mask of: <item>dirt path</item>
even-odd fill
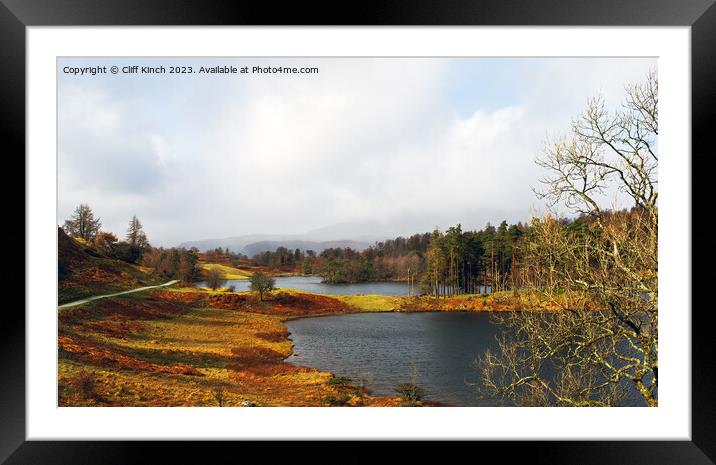
[[[178,280],[173,280],[166,283],[159,285],[152,286],[148,286],[126,291],[110,294],[98,296],[91,297],[76,301],[68,303],[63,304],[58,306],[59,309],[64,308],[70,307],[83,304],[92,301],[104,298],[117,296],[125,294],[133,293],[155,288],[168,286],[178,282]]]

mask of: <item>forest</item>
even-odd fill
[[[254,262],[272,269],[290,270],[303,274],[314,274],[322,276],[327,283],[348,283],[394,280],[409,282],[411,293],[444,296],[469,293],[478,293],[486,287],[496,290],[514,289],[522,285],[524,280],[520,268],[522,253],[522,237],[529,237],[530,225],[521,222],[510,225],[503,220],[497,228],[488,223],[484,229],[477,231],[463,231],[461,224],[448,228],[444,233],[437,229],[430,233],[425,233],[378,242],[361,252],[348,248],[341,249],[329,248],[318,254],[312,251],[290,250],[280,246],[275,252],[264,252],[253,257]],[[586,217],[559,220],[564,227],[579,230]]]
[[[200,279],[199,262],[220,263],[240,268],[261,268],[273,273],[285,273],[322,276],[324,282],[333,284],[378,281],[398,281],[407,282],[411,295],[429,295],[440,297],[524,288],[543,279],[543,266],[536,267],[532,265],[543,260],[530,251],[537,229],[543,228],[545,219],[534,219],[529,223],[508,224],[505,220],[495,227],[488,223],[482,230],[465,232],[460,224],[441,231],[437,228],[429,233],[424,233],[377,242],[363,251],[357,251],[350,248],[329,248],[318,254],[312,250],[290,249],[283,247],[257,254],[253,258],[221,248],[210,249],[202,253],[195,249],[152,247],[148,241],[140,221],[135,216],[130,221],[125,240],[119,241],[113,233],[100,230],[101,224],[88,206],[83,204],[77,208],[73,217],[66,222],[64,229],[71,236],[93,243],[97,249],[115,258],[152,268],[164,277],[190,283]],[[593,217],[583,214],[577,217],[552,220],[576,244],[585,242],[587,236],[598,235]],[[604,217],[628,217],[637,214],[639,210],[636,206],[631,211],[603,212]]]

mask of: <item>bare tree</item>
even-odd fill
[[[75,238],[81,238],[88,241],[92,241],[99,231],[101,226],[100,218],[95,219],[91,208],[86,204],[80,204],[74,211],[70,219],[65,221],[63,228],[68,235]]]
[[[523,312],[498,318],[505,328],[497,354],[489,351],[477,361],[482,377],[480,394],[507,399],[522,405],[608,406],[622,404],[626,397],[641,398],[648,407],[658,405],[658,270],[657,255],[658,191],[657,187],[658,83],[656,73],[651,71],[643,84],[627,87],[627,100],[620,110],[608,112],[602,98],[591,99],[584,114],[573,121],[571,135],[549,142],[537,163],[549,172],[542,182],[545,188],[539,195],[553,206],[560,204],[582,215],[577,228],[549,217],[533,220],[529,234],[521,244],[529,284],[539,289],[563,310],[547,314]],[[630,209],[615,212],[603,207],[605,195],[616,188],[631,201]]]

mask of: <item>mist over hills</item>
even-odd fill
[[[262,241],[246,245],[243,250],[243,253],[250,257],[266,251],[275,251],[278,247],[283,246],[290,250],[299,249],[303,251],[312,250],[319,254],[324,250],[330,248],[350,248],[359,251],[361,251],[369,247],[370,244],[362,242],[346,240],[340,241],[326,241],[320,242],[296,240],[289,240],[285,241]]]
[[[302,239],[295,236],[265,235],[254,234],[250,235],[215,239],[182,242],[179,246],[188,248],[195,247],[201,251],[211,250],[218,247],[227,248],[232,252],[245,254],[250,257],[266,251],[273,251],[282,246],[291,250],[298,249],[303,251],[312,250],[319,253],[328,248],[344,248],[348,247],[361,252],[376,241],[369,238],[362,240],[314,240]]]
[[[227,248],[234,253],[242,253],[250,257],[265,251],[275,251],[278,247],[282,246],[292,250],[297,248],[303,251],[312,250],[318,253],[328,248],[342,248],[349,247],[355,250],[362,251],[376,242],[395,237],[388,234],[380,234],[375,232],[384,229],[373,222],[354,222],[352,223],[342,223],[316,229],[300,234],[253,234],[230,237],[198,240],[182,242],[177,246],[188,248],[195,247],[201,251],[211,250],[218,247]]]
[[[190,241],[182,243],[178,246],[188,248],[195,247],[201,251],[211,250],[219,247],[224,248],[236,253],[241,253],[251,257],[259,253],[267,251],[274,251],[279,247],[283,246],[291,250],[299,249],[303,251],[312,250],[319,253],[328,248],[344,248],[349,247],[355,250],[362,251],[368,247],[373,243],[349,240],[327,241],[314,241],[295,239],[286,239],[262,240],[251,242],[259,238],[263,238],[268,236],[252,235],[229,238],[217,239],[209,239],[197,241]]]
[[[509,212],[493,209],[482,208],[463,213],[459,213],[446,211],[443,215],[433,215],[429,217],[417,214],[406,214],[387,220],[365,220],[339,223],[311,230],[301,234],[251,234],[231,237],[207,239],[181,242],[178,246],[188,248],[195,247],[201,251],[205,251],[219,247],[226,248],[235,253],[243,253],[250,257],[265,251],[275,251],[280,245],[289,249],[314,250],[317,254],[328,248],[335,247],[341,248],[348,247],[358,250],[363,250],[377,242],[398,237],[408,237],[413,234],[430,232],[436,227],[443,229],[461,223],[464,230],[483,228],[488,221],[498,224],[503,219],[512,222],[526,219],[524,212]]]
[[[200,251],[206,251],[219,247],[224,248],[236,253],[243,253],[244,247],[252,243],[270,240],[283,240],[283,236],[274,234],[253,234],[249,235],[221,238],[216,238],[199,240],[182,242],[177,246],[188,248],[195,247]]]

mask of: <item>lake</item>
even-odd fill
[[[330,284],[322,283],[323,278],[319,276],[290,276],[286,277],[275,277],[276,283],[276,288],[292,289],[314,293],[328,295],[361,295],[374,294],[390,296],[408,296],[408,291],[407,283],[403,282],[388,281],[382,282],[367,282],[344,284]],[[234,286],[236,292],[249,290],[250,283],[249,280],[227,280],[225,286]],[[491,287],[479,286],[478,292],[483,293],[489,293]],[[195,284],[201,287],[206,287],[206,282],[202,281]]]
[[[399,313],[367,313],[296,319],[285,322],[294,343],[294,352],[286,361],[299,365],[311,367],[337,375],[350,377],[356,385],[360,385],[362,379],[368,379],[367,385],[376,396],[395,396],[394,386],[406,382],[414,382],[426,390],[426,398],[457,406],[494,406],[497,402],[478,398],[474,387],[479,375],[474,366],[474,360],[488,348],[497,349],[495,338],[502,331],[491,321],[489,313],[457,312]],[[627,395],[619,405],[634,407],[645,405],[632,383],[624,377],[620,382]],[[620,352],[630,354],[629,348],[622,340]],[[553,376],[554,372],[546,372],[546,376]]]
[[[408,290],[407,283],[399,282],[368,282],[348,284],[327,284],[321,283],[323,278],[319,276],[288,276],[288,277],[275,277],[277,288],[294,289],[313,293],[333,295],[380,294],[390,296],[404,296],[408,295]],[[236,291],[244,291],[249,290],[250,281],[246,280],[227,280],[225,286],[234,286]],[[206,282],[200,282],[196,284],[202,287],[206,286]]]
[[[477,380],[478,374],[472,362],[489,347],[497,347],[494,337],[499,331],[487,313],[461,313],[370,313],[298,319],[286,322],[294,344],[294,353],[286,361],[352,378],[355,384],[360,384],[361,378],[369,378],[368,386],[375,395],[395,396],[394,387],[400,383],[414,381],[426,390],[427,398],[458,406],[495,405],[477,398],[474,387],[468,386]]]

